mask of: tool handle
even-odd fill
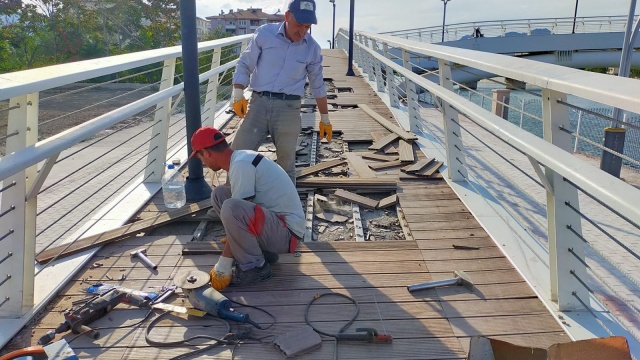
[[[409,285],[406,287],[409,292],[419,291],[420,290],[432,289],[437,287],[454,285],[458,285],[460,280],[459,278],[451,278],[453,279],[448,279],[428,282]]]
[[[137,255],[144,264],[148,267],[156,271],[158,266],[151,261],[145,254],[141,253],[140,253]]]
[[[368,342],[373,340],[373,338],[372,334],[365,332],[361,332],[363,333],[340,333],[336,335],[336,339],[339,341],[355,341]]]
[[[73,333],[77,334],[81,334],[89,337],[93,339],[97,339],[100,337],[100,333],[97,331],[85,325],[79,324],[74,327],[73,332]]]

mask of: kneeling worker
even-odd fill
[[[227,242],[220,258],[211,272],[211,284],[217,291],[229,286],[240,286],[266,280],[273,277],[269,261],[277,261],[277,254],[295,251],[298,241],[304,235],[305,219],[303,209],[296,188],[285,171],[273,161],[252,150],[232,150],[226,141],[223,134],[213,127],[202,127],[195,132],[191,138],[192,156],[196,156],[209,168],[214,171],[222,169],[228,172],[229,185],[216,186],[211,195],[214,211],[219,215],[227,236]],[[235,259],[235,270],[233,265]]]

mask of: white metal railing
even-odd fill
[[[105,199],[114,201],[94,216],[103,216],[111,211],[108,228],[96,229],[94,218],[88,216],[85,227],[81,222],[74,227],[76,234],[63,238],[61,243],[69,243],[80,237],[120,226],[159,189],[165,162],[174,157],[186,158],[184,130],[179,130],[170,135],[170,128],[180,121],[184,122],[184,117],[176,121],[176,106],[182,97],[183,83],[175,80],[182,47],[172,47],[5,74],[0,74],[0,103],[8,101],[8,106],[0,108],[0,112],[6,113],[8,124],[7,133],[0,136],[6,143],[6,155],[0,158],[0,317],[5,325],[0,331],[0,348],[40,308],[54,296],[57,291],[92,255],[92,250],[73,257],[61,267],[54,262],[46,266],[34,265],[38,223],[38,203],[52,202],[45,196],[39,194],[61,153],[82,142],[97,136],[105,129],[124,121],[146,109],[150,109],[151,125],[138,134],[145,140],[138,148],[120,158],[123,163],[135,153],[143,164],[131,181]],[[123,80],[131,77],[117,74],[126,71],[143,74],[135,69],[160,62],[161,80],[155,85],[158,91],[40,141],[39,139],[39,116],[40,92],[101,77],[110,76]],[[243,35],[234,37],[200,43],[198,51],[206,57],[204,66],[200,68],[200,84],[204,83],[202,118],[203,124],[216,125],[231,117],[221,107],[229,98],[230,84],[221,84],[222,80],[228,81],[237,61],[238,47],[243,50],[252,35]],[[50,226],[62,228],[70,227],[69,221],[59,219]],[[77,159],[97,156],[90,149]],[[80,198],[78,203],[70,203],[66,206],[71,209],[88,200]],[[86,170],[81,176],[90,179],[97,174]],[[168,141],[179,132],[178,141]],[[220,61],[224,51],[228,56]],[[78,189],[70,189],[70,195]]]
[[[472,37],[476,29],[480,29],[483,36],[490,37],[525,35],[568,34],[573,33],[574,18],[570,17],[560,18],[522,19],[508,20],[498,20],[449,24],[445,25],[445,41],[459,40],[464,37]],[[579,17],[575,19],[575,33],[624,32],[628,16],[613,16]],[[407,39],[433,43],[441,42],[442,36],[442,26],[433,26],[429,27],[418,28],[386,32],[381,34],[396,36]]]
[[[415,133],[442,142],[442,158],[447,166],[445,177],[461,196],[489,234],[498,242],[552,312],[564,314],[563,326],[576,339],[622,332],[617,322],[606,316],[606,308],[593,296],[595,292],[586,271],[595,271],[587,265],[586,253],[600,255],[637,286],[640,282],[634,271],[601,249],[620,245],[630,255],[638,257],[640,234],[640,190],[610,175],[572,155],[573,140],[570,129],[568,99],[580,98],[619,108],[635,114],[640,113],[640,81],[539,63],[533,66],[531,61],[505,56],[402,39],[395,36],[355,32],[354,59],[372,85],[382,96],[386,96],[393,111],[407,117],[406,127]],[[543,227],[546,245],[531,235],[540,229],[526,223],[526,215],[510,214],[507,205],[496,207],[494,201],[482,200],[483,208],[477,210],[476,196],[485,199],[491,193],[478,186],[476,165],[469,167],[467,156],[479,157],[465,146],[469,139],[463,141],[462,131],[468,132],[474,126],[504,143],[514,153],[522,153],[527,165],[533,167],[533,175],[525,174],[544,190],[542,205],[546,212]],[[543,130],[542,139],[505,120],[497,113],[456,94],[453,87],[463,87],[452,78],[451,69],[459,65],[538,88],[542,109],[541,119]],[[613,231],[605,232],[612,239],[601,240],[595,245],[589,242],[590,230],[583,233],[583,225],[593,223],[607,229],[609,218],[601,218],[603,210],[590,211],[592,206],[599,206],[612,213],[625,224],[617,228],[623,235],[616,239]],[[409,54],[438,60],[439,70],[421,75],[411,72],[415,67]],[[430,95],[441,114],[437,132],[426,133],[428,104],[424,103],[424,95]],[[338,46],[347,50],[349,35],[342,28],[337,36]],[[640,344],[636,338],[628,336],[633,351],[639,355]],[[509,106],[498,99],[490,100],[494,105]],[[422,147],[427,151],[433,147],[430,142]],[[497,216],[487,216],[487,207]],[[439,76],[439,83],[431,81],[434,75]],[[516,242],[507,244],[514,237]]]

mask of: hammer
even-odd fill
[[[471,291],[473,292],[474,286],[471,280],[467,274],[463,271],[459,270],[454,272],[455,276],[454,278],[442,280],[428,282],[415,284],[407,286],[407,290],[410,292],[421,290],[432,289],[437,287],[454,285],[459,286],[463,286],[467,287]]]
[[[145,265],[154,270],[158,269],[157,268],[157,265],[152,262],[146,255],[146,250],[148,249],[144,248],[146,249],[139,249],[132,252],[130,254],[132,258],[139,258]]]

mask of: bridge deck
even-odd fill
[[[339,358],[465,359],[470,336],[481,335],[494,337],[518,344],[545,348],[554,343],[570,340],[512,265],[443,180],[398,180],[398,200],[413,240],[350,242],[310,242],[301,247],[301,256],[283,255],[274,267],[274,279],[246,288],[224,290],[224,294],[230,299],[260,307],[273,315],[278,322],[268,330],[254,330],[254,336],[268,343],[276,335],[297,329],[305,324],[304,316],[306,304],[318,294],[329,292],[348,294],[361,304],[358,320],[347,329],[349,333],[360,327],[372,327],[395,338],[392,344],[339,343],[338,351]],[[140,291],[171,283],[177,271],[196,268],[208,272],[219,255],[182,255],[182,249],[192,238],[197,222],[175,222],[138,237],[105,246],[59,295],[32,327],[24,329],[9,346],[18,348],[34,344],[40,336],[62,321],[62,311],[86,296],[82,289],[95,282],[104,281]],[[106,327],[97,341],[82,337],[70,343],[81,358],[118,359],[163,359],[176,356],[195,348],[161,348],[150,346],[144,341],[148,323],[134,325],[145,316],[146,311],[121,305],[92,326]],[[335,102],[368,105],[387,119],[392,115],[361,77],[345,77],[346,59],[342,51],[325,51],[325,77],[332,78],[336,86],[349,86],[354,92],[339,94]],[[154,341],[174,341],[197,335],[223,337],[227,329],[214,319],[166,317],[149,334]],[[310,320],[323,331],[337,332],[351,316],[354,307],[347,302],[326,300],[314,305],[309,314]],[[360,121],[361,110],[338,109],[332,115],[335,130],[344,130],[344,136],[370,133],[380,128],[376,122]],[[465,270],[476,284],[474,291],[461,287],[447,287],[410,294],[405,287],[409,284],[450,277],[454,270]],[[233,351],[234,358],[281,358],[278,352],[272,345],[252,342],[241,345]],[[154,273],[129,257],[131,249],[147,246],[149,257],[160,266]],[[301,358],[333,359],[335,344],[326,336],[321,348]],[[231,346],[210,349],[201,358],[232,358]],[[157,195],[138,216],[146,217],[165,209]],[[254,309],[237,307],[262,324],[270,324],[271,318]],[[398,178],[399,166],[376,171],[377,177]],[[315,115],[303,114],[303,121],[313,125]],[[185,299],[173,296],[172,304],[185,305]],[[453,245],[472,246],[475,250],[454,249]],[[122,281],[110,281],[123,276],[127,278]],[[91,268],[94,263],[102,263],[101,267]],[[64,337],[69,341],[74,336],[69,334]]]

